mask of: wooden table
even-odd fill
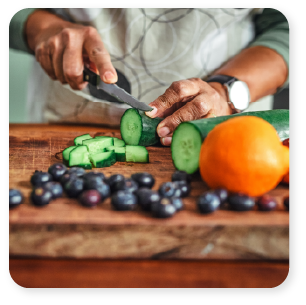
[[[125,212],[112,211],[109,198],[95,209],[83,208],[76,200],[65,197],[57,199],[44,207],[36,207],[28,200],[31,190],[30,177],[35,170],[47,171],[49,166],[62,160],[61,151],[72,144],[75,137],[82,134],[121,136],[118,130],[94,126],[33,124],[10,124],[10,188],[19,188],[25,196],[25,203],[9,212],[10,232],[10,272],[13,279],[20,285],[26,287],[274,287],[284,282],[289,270],[289,213],[283,208],[283,198],[289,195],[289,187],[280,185],[269,193],[277,199],[278,209],[271,212],[261,212],[256,210],[245,212],[230,211],[226,207],[209,215],[201,215],[196,208],[196,198],[208,188],[197,173],[193,176],[191,196],[184,199],[185,209],[170,219],[155,219],[149,213],[140,210]],[[163,182],[170,180],[174,169],[171,159],[170,148],[162,147],[148,147],[150,163],[142,164],[119,162],[108,168],[98,170],[108,175],[120,173],[128,177],[133,173],[144,171],[152,173],[156,179],[155,190]]]

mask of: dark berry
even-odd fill
[[[146,211],[150,211],[151,209],[151,205],[154,203],[159,202],[161,198],[158,192],[152,190],[148,188],[139,188],[135,193],[138,199],[138,203],[141,207],[142,209]]]
[[[146,172],[142,172],[144,173],[136,173],[131,175],[131,179],[137,182],[138,186],[140,187],[144,187],[151,188],[154,186],[155,182],[155,181],[154,177],[150,174]]]
[[[84,168],[75,166],[76,167],[71,167],[68,171],[69,174],[74,173],[79,177],[83,176],[86,172]]]
[[[111,176],[107,179],[106,178],[106,183],[109,185],[112,193],[114,192],[113,189],[114,185],[119,181],[124,181],[125,179],[125,177],[123,175],[119,174],[115,174]]]
[[[162,198],[161,200],[153,204],[152,204],[151,208],[153,216],[159,218],[168,218],[173,216],[176,212],[177,211],[175,206],[172,203],[170,198]]]
[[[17,189],[9,189],[9,207],[10,209],[20,205],[23,201],[23,196],[21,192]]]
[[[114,184],[112,190],[113,192],[122,191],[120,190],[130,191],[132,193],[136,192],[138,188],[138,184],[133,180],[129,178],[115,183]]]
[[[289,210],[289,196],[287,197],[285,197],[283,202],[285,207]]]
[[[243,194],[238,193],[236,194],[230,195],[228,198],[228,202],[231,208],[232,209],[238,211],[247,211],[252,210],[255,204],[255,202],[254,198],[251,197]]]
[[[44,189],[49,190],[52,194],[52,199],[56,199],[57,198],[62,197],[63,193],[63,189],[62,185],[58,182],[56,182],[50,181],[52,182],[48,182],[42,186]]]
[[[79,176],[76,175],[76,173],[68,173],[70,172],[66,173],[60,178],[60,182],[63,187],[68,181],[69,181],[73,179],[75,179]]]
[[[201,213],[208,214],[206,213],[211,213],[217,210],[220,206],[221,202],[220,203],[220,198],[213,192],[210,191],[203,194],[198,198],[197,205]]]
[[[117,210],[122,211],[134,210],[136,208],[137,204],[137,197],[129,191],[125,191],[119,191],[112,195],[111,199],[111,203],[113,207]]]
[[[70,180],[64,185],[64,189],[68,197],[75,198],[79,196],[83,190],[84,186],[84,180],[80,178],[75,178]]]
[[[94,178],[98,180],[100,180],[104,181],[105,179],[105,175],[101,172],[99,172],[91,171],[86,173],[82,176],[82,180],[83,178],[85,182],[87,179],[91,179],[90,180]]]
[[[181,192],[181,196],[179,197],[186,197],[190,194],[191,190],[191,185],[185,181],[177,181],[173,182],[176,188],[180,190]],[[177,194],[179,194],[178,191]]]
[[[95,177],[91,176],[93,177],[87,177],[86,179],[82,179],[84,180],[84,189],[86,190],[95,189],[99,186],[105,183],[103,181],[100,177]]]
[[[181,211],[184,207],[184,205],[182,199],[179,197],[173,197],[169,198],[172,204],[173,204],[177,211]]]
[[[43,188],[44,187],[38,187],[34,189],[31,194],[31,199],[34,205],[39,206],[43,206],[49,204],[49,203],[52,199],[52,192]]]
[[[272,197],[266,194],[260,197],[257,202],[258,208],[261,211],[270,211],[276,209],[277,205],[277,204],[276,200]]]
[[[87,190],[82,192],[79,198],[79,202],[80,201],[82,205],[89,207],[93,207],[97,206],[97,205],[101,200],[101,198],[100,193],[96,190]]]
[[[48,173],[52,176],[54,181],[59,181],[63,174],[65,174],[67,170],[67,168],[64,164],[60,163],[56,163],[52,165],[51,165],[48,170]]]
[[[213,190],[214,195],[215,194],[219,197],[221,204],[226,202],[228,198],[228,191],[226,189],[220,188],[221,189],[217,189]]]
[[[188,183],[192,182],[191,181],[191,176],[184,171],[175,171],[172,175],[172,179],[173,183],[175,181],[186,181]]]
[[[111,193],[109,185],[103,182],[102,184],[98,185],[96,186],[98,187],[94,188],[95,191],[96,189],[99,193],[101,197],[102,202],[103,201],[107,198],[110,197]]]
[[[37,171],[35,171],[31,178],[31,182],[34,187],[38,187],[41,186],[46,183],[53,180],[52,176],[47,172]]]
[[[162,198],[163,197],[173,197],[173,196],[177,197],[181,197],[182,193],[182,192],[179,187],[178,189],[176,185],[174,182],[164,182],[166,183],[162,183],[158,191]]]

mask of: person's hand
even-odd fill
[[[175,129],[181,122],[226,115],[232,114],[232,109],[228,103],[226,89],[220,83],[207,83],[200,79],[195,78],[175,82],[166,90],[164,94],[148,105],[155,109],[150,112],[146,112],[146,115],[153,118],[158,117],[166,118],[157,126],[157,132],[163,145],[168,146],[171,144],[172,139],[172,135]]]
[[[97,71],[103,81],[107,83],[115,83],[117,80],[117,74],[111,62],[110,56],[103,43],[97,30],[93,27],[80,25],[68,22],[63,20],[57,16],[45,11],[38,11],[30,15],[26,25],[26,35],[29,47],[34,51],[36,59],[51,79],[60,81],[63,84],[69,84],[72,89],[79,90],[83,89],[88,84],[83,79],[84,57],[90,60],[97,69]]]

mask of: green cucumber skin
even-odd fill
[[[240,116],[255,116],[263,119],[273,125],[277,132],[281,140],[289,138],[289,110],[283,109],[278,109],[274,110],[260,111],[251,112],[247,112],[235,114],[227,116],[222,116],[215,118],[202,119],[183,123],[181,124],[192,124],[197,127],[201,135],[202,141],[206,138],[209,132],[217,125],[232,118]],[[175,136],[175,130],[173,136]]]
[[[110,158],[96,162],[96,168],[110,167],[111,166],[117,162],[115,161],[117,161],[115,152],[113,152],[110,157]]]

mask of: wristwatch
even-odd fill
[[[223,75],[213,75],[207,79],[206,82],[217,82],[223,85],[227,88],[228,98],[228,102],[230,106],[234,111],[239,112],[243,111],[244,110],[249,106],[250,102],[250,94],[249,89],[246,83],[237,79],[237,78],[231,76]]]

